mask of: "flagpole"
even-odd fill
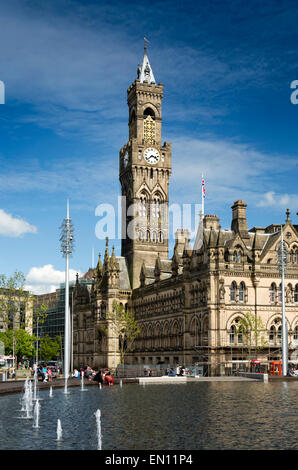
[[[203,174],[202,172],[202,176],[201,193],[201,198],[202,202],[201,205],[202,203],[201,213],[202,221],[204,217],[204,181]]]

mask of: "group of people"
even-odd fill
[[[41,377],[43,382],[52,382],[52,379],[56,377],[56,373],[51,366],[39,366],[37,370],[37,375]]]
[[[113,385],[114,384],[114,380],[109,369],[107,368],[102,369],[97,372],[88,365],[87,366],[86,368],[82,367],[79,369],[74,369],[74,371],[72,375],[72,377],[79,378],[83,376],[84,378],[98,382],[98,387],[101,384]]]
[[[165,375],[172,376],[184,376],[185,374],[185,367],[183,366],[177,365],[175,370],[173,367],[169,368],[166,369]]]
[[[96,374],[96,373],[88,364],[86,368],[85,369],[82,365],[79,370],[75,368],[72,374],[72,377],[79,378],[83,376],[89,380],[93,380],[92,379]]]
[[[98,383],[98,387],[100,387],[101,384],[105,384],[109,386],[111,386],[114,384],[114,380],[112,376],[111,375],[110,371],[108,368],[104,368],[104,369],[99,370],[95,376],[92,379]]]
[[[293,367],[289,369],[287,374],[288,376],[292,376],[297,377],[298,375],[298,370],[294,365]]]

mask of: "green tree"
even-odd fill
[[[243,339],[243,343],[247,348],[249,353],[249,357],[251,358],[253,349],[255,355],[268,344],[265,338],[265,327],[260,317],[259,317],[251,312],[246,312],[239,320],[237,330],[238,335],[242,334]]]
[[[104,332],[112,335],[116,340],[118,344],[117,348],[120,355],[120,363],[124,365],[124,361],[126,353],[132,351],[132,345],[134,340],[140,331],[139,327],[134,317],[134,313],[125,309],[123,305],[114,300],[112,306],[112,312],[107,312],[106,315],[107,325],[101,328]]]
[[[12,350],[11,354],[15,357],[15,355],[19,356],[18,350],[19,352],[18,342],[25,336],[21,333],[18,333],[19,330],[33,331],[33,325],[37,323],[37,337],[38,335],[38,324],[44,322],[46,315],[46,308],[45,304],[37,305],[36,297],[24,288],[26,279],[23,273],[17,271],[12,276],[8,277],[4,275],[0,275],[0,323],[5,330],[12,330]],[[37,355],[38,353],[38,339],[37,341]]]
[[[9,330],[0,333],[0,339],[4,344],[5,350],[5,354],[10,355],[14,353],[17,359],[17,362],[19,362],[23,359],[30,359],[35,355],[35,350],[34,343],[36,339],[34,335],[30,335],[26,330],[22,329],[16,329],[15,331]]]
[[[15,272],[13,276],[7,277],[4,274],[0,275],[0,323],[5,330],[12,330],[12,354],[14,358],[20,354],[16,353],[19,349],[17,341],[22,338],[22,334],[18,335],[15,333],[20,329],[26,327],[26,310],[30,308],[30,293],[24,289],[25,277],[22,272]]]
[[[60,338],[56,337],[54,340],[49,337],[49,335],[47,335],[41,338],[40,347],[40,355],[43,360],[47,362],[54,359],[57,359],[59,355],[60,351]]]

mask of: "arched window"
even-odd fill
[[[150,240],[150,232],[148,229],[146,232],[146,241],[149,242]]]
[[[140,217],[146,217],[147,213],[147,209],[146,204],[147,206],[146,195],[144,194],[142,194],[139,201],[139,213]]]
[[[282,335],[282,331],[281,318],[279,317],[277,318],[275,318],[269,330],[269,342],[270,344],[279,345],[281,342]]]
[[[294,302],[296,302],[297,304],[298,300],[298,284],[296,284],[294,294]]]
[[[160,198],[156,196],[157,197],[154,197],[151,208],[151,213],[153,218],[159,218],[160,214]]]
[[[149,115],[152,119],[155,119],[155,114],[153,110],[149,107],[145,109],[144,112],[143,116],[145,120]]]
[[[279,343],[280,344],[282,340],[282,328],[281,324],[278,328],[277,333],[277,343]]]
[[[296,344],[298,343],[298,324],[296,327],[295,325],[293,339]]]
[[[155,231],[153,231],[152,236],[152,240],[155,244],[157,241],[157,235]]]
[[[282,286],[280,283],[278,290],[278,302],[281,302],[282,300]]]
[[[142,231],[140,230],[139,229],[138,236],[139,241],[143,241],[144,237],[144,235]]]
[[[238,344],[243,344],[243,330],[241,326],[240,326],[238,330]]]
[[[241,263],[241,253],[240,250],[237,254],[237,263]]]
[[[233,256],[233,262],[236,263],[237,261],[237,253],[238,252],[234,251]]]
[[[239,322],[240,318],[238,317],[233,320],[233,321],[230,328],[230,344],[233,344],[238,345],[243,344],[243,331],[241,325],[239,327]]]
[[[163,243],[164,237],[163,238],[163,233],[161,232],[159,232],[159,242],[162,243]]]
[[[275,343],[275,339],[276,333],[275,327],[273,324],[270,328],[269,333],[269,342],[270,344],[274,344]]]
[[[230,301],[236,301],[236,292],[237,286],[235,281],[233,281],[230,287]]]
[[[244,282],[241,282],[239,288],[239,300],[240,302],[244,302],[245,298],[245,286]]]
[[[275,300],[276,287],[275,283],[272,283],[270,287],[269,294],[269,298],[270,302],[274,302]]]
[[[235,342],[236,329],[235,325],[231,325],[230,332],[230,344],[234,344]]]
[[[298,248],[295,246],[294,246],[291,251],[289,255],[290,261],[291,263],[296,264],[298,263]]]

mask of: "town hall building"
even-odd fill
[[[248,229],[246,214],[246,202],[237,199],[232,205],[231,226],[227,229],[222,229],[217,215],[203,215],[196,243],[191,247],[189,232],[184,229],[177,230],[173,253],[169,254],[168,229],[169,183],[171,175],[171,143],[162,142],[162,105],[164,85],[156,82],[145,47],[143,60],[136,79],[127,90],[129,137],[119,152],[119,176],[122,199],[125,203],[122,212],[122,239],[121,256],[117,256],[107,240],[104,255],[98,257],[96,268],[88,271],[83,278],[91,282],[82,282],[77,278],[73,296],[73,357],[74,367],[88,364],[96,368],[106,366],[113,368],[119,363],[118,338],[114,337],[107,318],[115,300],[134,313],[140,331],[126,357],[126,363],[134,365],[150,364],[181,365],[205,363],[210,373],[225,373],[227,363],[248,359],[247,347],[238,323],[249,312],[261,322],[262,342],[254,354],[263,360],[281,357],[281,279],[277,264],[282,229],[288,253],[288,263],[285,277],[286,317],[288,332],[289,356],[296,360],[298,341],[298,226],[293,224],[288,210],[283,224]]]

